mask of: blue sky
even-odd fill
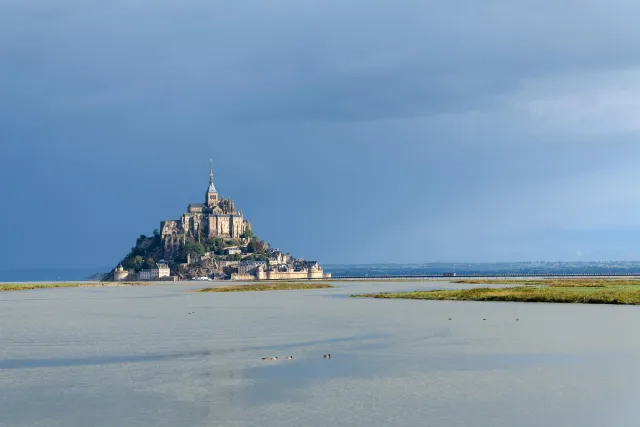
[[[640,143],[640,31],[637,27],[638,1],[547,0],[353,1],[247,0],[217,1],[115,0],[107,2],[62,0],[52,3],[29,0],[0,0],[0,188],[2,235],[0,268],[27,267],[36,260],[42,267],[107,266],[117,263],[141,233],[150,233],[162,219],[178,218],[188,203],[203,199],[208,177],[208,158],[213,157],[218,191],[234,198],[259,235],[293,254],[330,263],[464,261],[640,259]]]

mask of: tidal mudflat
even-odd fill
[[[434,281],[421,283],[334,283],[334,288],[280,292],[196,293],[201,283],[175,283],[141,287],[89,287],[0,293],[0,426],[22,427],[151,426],[390,426],[568,426],[636,426],[640,415],[640,342],[629,328],[640,321],[640,308],[632,306],[356,299],[348,295],[473,286]],[[279,356],[277,362],[261,358]]]

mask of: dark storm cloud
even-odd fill
[[[160,219],[177,216],[187,202],[200,199],[209,156],[215,157],[220,190],[236,199],[264,237],[299,254],[332,261],[414,261],[440,259],[514,258],[514,252],[538,258],[566,257],[599,249],[603,229],[640,227],[632,214],[637,207],[629,183],[640,178],[632,165],[640,152],[635,143],[640,126],[639,31],[635,21],[640,5],[632,1],[398,1],[394,2],[282,1],[129,1],[95,2],[61,1],[49,6],[36,1],[0,0],[0,137],[5,151],[0,159],[3,201],[14,208],[0,212],[12,250],[3,253],[1,266],[21,266],[35,239],[56,242],[48,264],[114,264],[141,231],[150,231]],[[584,230],[584,239],[568,238],[566,245],[549,244],[552,233],[578,227]],[[624,239],[609,241],[612,250],[634,246]],[[103,236],[87,243],[87,234]],[[520,246],[524,234],[528,243],[524,251]]]

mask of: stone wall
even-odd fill
[[[319,279],[327,279],[332,277],[330,273],[325,274],[322,270],[304,271],[290,271],[286,272],[268,271],[264,271],[258,270],[256,273],[256,278],[259,280],[296,280]]]
[[[250,281],[257,280],[255,279],[257,278],[252,275],[248,274],[243,274],[233,273],[231,276],[231,280],[236,281]]]
[[[313,270],[308,273],[308,278],[311,279],[322,279],[331,277],[331,275],[330,274],[326,275],[322,270]]]
[[[278,272],[268,271],[266,272],[258,272],[257,278],[260,280],[271,280],[304,279],[308,279],[308,273],[303,271],[295,272]]]

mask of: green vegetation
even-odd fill
[[[456,290],[443,290],[353,295],[351,297],[361,297],[391,299],[451,300],[466,301],[498,301],[521,302],[570,303],[640,305],[640,279],[626,279],[622,280],[610,279],[555,279],[549,280],[516,281],[512,280],[458,280],[453,283],[478,284],[519,284],[520,286],[497,288],[484,287],[480,288]]]
[[[210,239],[203,239],[202,242],[197,242],[193,240],[187,240],[183,248],[182,253],[183,258],[186,260],[187,253],[191,255],[191,256],[202,255],[206,252],[210,252],[219,257],[226,255],[226,249],[232,247],[242,247],[242,242],[235,239],[212,238]],[[256,237],[253,237],[254,240],[250,241],[248,251],[251,252],[256,251],[256,241],[260,246],[260,243]],[[257,252],[263,251],[266,244],[262,241],[262,245]]]
[[[243,258],[243,256],[239,254],[232,254],[234,255],[229,255],[227,258],[227,260],[232,261],[241,261]]]
[[[205,251],[211,252],[216,255],[224,255],[226,248],[233,246],[238,246],[239,242],[235,240],[225,240],[221,238],[213,238],[209,239],[204,239],[203,244]]]
[[[255,254],[251,254],[245,257],[244,259],[248,261],[263,261],[267,262],[267,266],[269,263],[269,256],[265,253],[257,253]]]
[[[185,258],[187,254],[192,256],[199,255],[203,255],[206,251],[206,249],[204,245],[198,242],[187,240],[184,245],[183,249],[182,250]]]
[[[155,263],[161,259],[163,251],[160,234],[159,234],[158,230],[154,230],[152,238],[142,234],[136,241],[136,245],[123,260],[122,264],[125,269],[134,269],[135,271],[139,271],[144,268],[151,268]]]
[[[239,261],[245,258],[246,254],[249,254],[247,260],[263,260],[268,262],[268,254],[269,244],[255,236],[251,230],[246,230],[239,239],[207,238],[197,241],[190,239],[186,240],[180,251],[170,263],[187,263],[187,256],[195,257],[210,252],[219,260],[226,260]],[[122,262],[124,269],[134,269],[137,273],[142,269],[153,267],[163,256],[163,251],[160,233],[156,228],[152,237],[142,235],[137,239],[136,244]],[[227,256],[226,252],[229,247],[239,247],[245,255],[236,254]]]
[[[0,283],[0,292],[5,291],[16,291],[40,289],[65,288],[83,287],[122,286],[147,286],[152,284],[152,282],[100,282],[92,283],[69,282],[67,283]]]
[[[321,289],[332,288],[335,286],[327,283],[303,283],[281,282],[270,282],[268,283],[258,283],[246,285],[233,285],[214,288],[207,288],[199,290],[198,292],[238,292],[261,291],[295,290]]]
[[[258,254],[262,254],[266,252],[268,249],[268,244],[264,241],[259,240],[256,236],[253,236],[249,243],[248,242],[247,251],[250,253]]]

